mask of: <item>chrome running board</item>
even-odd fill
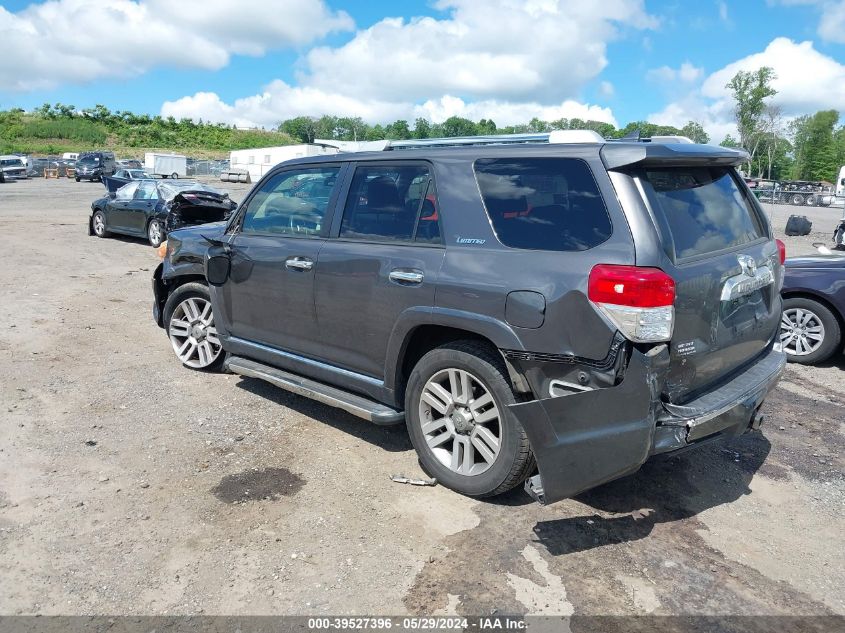
[[[405,417],[404,412],[396,410],[362,396],[322,383],[246,358],[231,355],[225,362],[224,367],[233,373],[243,376],[261,379],[288,391],[346,411],[351,414],[379,425],[391,425],[403,423]]]

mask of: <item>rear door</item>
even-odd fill
[[[314,304],[314,275],[318,256],[328,233],[329,210],[335,199],[341,166],[337,164],[321,164],[316,166],[297,166],[279,172],[262,182],[246,201],[235,232],[230,241],[232,265],[229,280],[213,293],[215,312],[221,315],[226,331],[238,339],[308,356],[313,355],[318,337]],[[306,194],[301,191],[302,183],[317,179],[320,185]]]
[[[782,273],[778,252],[765,217],[732,167],[692,166],[643,167],[635,173],[658,229],[667,260],[662,266],[676,281],[675,321],[671,347],[671,368],[664,393],[673,402],[681,402],[727,378],[761,353],[778,333],[781,310],[779,283]]]
[[[317,264],[315,297],[320,336],[320,355],[345,368],[377,378],[383,378],[388,341],[393,328],[402,312],[410,308],[433,306],[436,281],[444,255],[441,239],[434,180],[430,164],[420,161],[382,163],[365,163],[357,165],[347,194],[342,217],[337,219],[332,234],[320,253]]]

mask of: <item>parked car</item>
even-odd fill
[[[119,169],[111,176],[103,176],[102,179],[107,191],[115,192],[121,187],[134,180],[148,180],[153,178],[142,169]]]
[[[783,316],[781,324],[781,342],[789,361],[805,364],[815,364],[823,362],[843,350],[842,334],[845,327],[845,255],[820,256],[790,258],[786,260],[784,286],[782,291],[783,303]]]
[[[76,164],[75,180],[79,182],[80,180],[97,181],[101,180],[103,176],[110,176],[114,174],[117,168],[113,152],[98,151],[100,152],[86,152],[80,154]]]
[[[152,246],[157,247],[164,241],[169,232],[181,227],[198,225],[227,219],[236,205],[227,195],[205,184],[192,181],[169,181],[165,183],[152,180],[134,180],[92,203],[92,213],[89,219],[89,234],[104,238],[110,233],[114,233],[147,238]]]
[[[637,470],[649,457],[759,428],[761,403],[782,373],[786,361],[778,343],[784,254],[762,210],[734,168],[748,158],[745,152],[680,142],[607,141],[590,131],[567,131],[542,136],[393,142],[389,151],[302,158],[277,165],[262,178],[229,221],[171,232],[162,264],[154,272],[154,318],[166,332],[176,356],[186,367],[209,370],[222,366],[344,410],[378,424],[405,423],[423,468],[446,487],[476,497],[495,495],[521,484],[540,503],[553,502]],[[549,143],[517,143],[540,137]]]
[[[0,174],[2,174],[2,182],[9,180],[15,180],[24,179],[28,178],[27,171],[26,161],[21,157],[16,155],[2,155],[0,158]]]
[[[118,168],[138,170],[143,170],[144,168],[143,162],[137,159],[125,159],[117,161]]]

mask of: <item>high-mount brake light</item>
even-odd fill
[[[621,265],[599,264],[591,270],[588,283],[588,297],[618,328],[626,337],[635,342],[658,342],[671,340],[674,322],[675,281],[661,269]]]

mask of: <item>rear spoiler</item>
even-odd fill
[[[716,146],[686,143],[623,143],[609,142],[602,147],[600,154],[605,166],[609,170],[638,166],[688,166],[692,165],[709,166],[737,166],[748,161],[750,157],[746,151]]]

